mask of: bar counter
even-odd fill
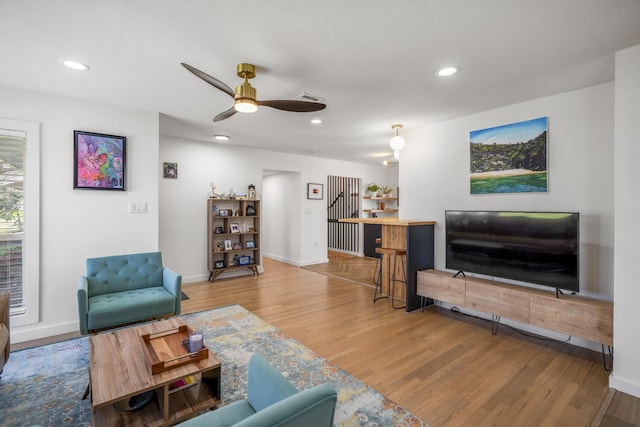
[[[434,229],[435,221],[425,220],[406,220],[395,218],[383,217],[379,218],[349,218],[339,219],[338,222],[381,225],[381,248],[406,249],[406,270],[407,280],[406,293],[401,284],[396,284],[395,294],[397,298],[405,299],[407,312],[420,308],[420,297],[416,294],[417,271],[434,268]],[[389,268],[387,259],[382,258],[382,290],[384,294],[390,295],[388,280],[389,276]],[[396,268],[396,278],[402,278],[402,267],[399,262]],[[390,264],[393,265],[393,259]]]

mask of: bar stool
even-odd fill
[[[382,255],[376,253],[376,264],[374,272],[373,280],[374,284],[376,284],[377,286],[378,280],[381,280],[382,266]],[[376,250],[381,244],[381,238],[379,237],[375,239]],[[374,301],[375,303],[375,298]]]
[[[402,306],[396,306],[394,301],[396,282],[404,283],[405,287],[405,293],[406,291],[406,269],[405,265],[406,261],[406,250],[402,249],[386,248],[376,248],[376,253],[382,255],[387,255],[388,273],[388,280],[390,291],[390,295],[382,296],[382,271],[380,271],[374,294],[374,304],[377,299],[390,297],[393,309],[397,309],[406,308],[406,305]],[[396,278],[396,270],[397,260],[398,256],[402,259],[400,261],[402,266],[403,276],[402,280]],[[393,269],[391,269],[391,257],[393,257]],[[377,297],[378,288],[380,291],[381,296]]]

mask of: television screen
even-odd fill
[[[579,288],[579,214],[567,212],[466,211],[447,210],[445,214],[446,232],[446,268],[449,269],[510,279],[578,292]]]

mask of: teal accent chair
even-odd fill
[[[283,376],[260,355],[255,354],[250,357],[248,372],[248,394],[247,399],[236,402],[215,410],[202,414],[178,425],[182,427],[275,427],[329,427],[333,426],[334,414],[337,398],[336,390],[329,384],[323,384],[300,392]]]
[[[181,313],[182,276],[163,266],[161,252],[151,252],[92,258],[86,259],[86,276],[80,277],[77,292],[80,332],[84,335],[102,330],[152,319],[177,315]]]

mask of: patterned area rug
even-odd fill
[[[232,306],[181,316],[190,327],[204,332],[207,346],[215,353],[222,363],[222,406],[246,397],[246,369],[250,355],[257,352],[263,355],[299,389],[304,389],[326,382],[331,383],[338,391],[338,403],[335,415],[335,423],[339,426],[428,426],[417,417],[386,399],[379,393],[330,363],[239,305]],[[79,426],[90,425],[91,413],[89,400],[80,400],[88,381],[89,352],[88,338],[84,337],[63,342],[19,351],[12,353],[0,381],[0,426],[29,426],[35,424],[46,426],[57,426],[66,425]]]

